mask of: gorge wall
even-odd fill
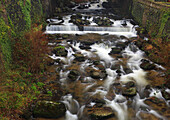
[[[144,27],[149,33],[151,36],[152,37],[162,37],[168,40],[170,36],[170,6],[166,3],[152,2],[148,0],[133,0],[133,3],[131,7],[131,11],[132,15],[137,22],[138,22],[140,26]]]
[[[43,23],[43,18],[45,18],[50,17],[54,10],[55,10],[56,2],[55,0],[11,0],[3,1],[5,0],[1,1],[0,2],[0,24],[1,22],[0,29],[0,71],[4,71],[9,69],[10,65],[12,62],[12,54],[13,50],[12,48],[16,38],[22,36],[25,32],[29,31],[34,24],[38,25]]]

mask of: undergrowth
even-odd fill
[[[24,35],[26,36],[18,38],[15,41],[13,56],[15,65],[16,65],[19,69],[21,65],[22,66],[28,69],[26,70],[30,72],[33,73],[37,73],[41,72],[45,69],[44,64],[45,64],[44,57],[46,52],[47,54],[48,49],[47,48],[47,41],[46,37],[42,32],[38,31],[33,31],[35,32],[30,32]]]
[[[47,47],[47,40],[45,35],[40,31],[35,31],[33,30],[20,37],[19,36],[15,39],[13,41],[13,50],[12,54],[13,62],[12,68],[5,73],[4,74],[0,74],[0,119],[5,120],[5,119],[10,120],[18,120],[22,118],[22,115],[25,110],[27,110],[31,103],[38,99],[43,88],[44,83],[38,82],[41,76],[43,76],[43,71],[44,73],[46,63],[45,62],[45,57],[48,50]]]

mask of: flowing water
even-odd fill
[[[109,26],[99,26],[92,20],[96,17],[100,17],[99,15],[93,14],[95,15],[82,13],[82,17],[89,16],[88,19],[90,21],[90,25],[84,25],[82,30],[79,29],[79,27],[69,22],[71,18],[71,15],[67,15],[63,16],[63,22],[57,18],[49,19],[47,20],[52,22],[46,27],[46,34],[69,34],[70,37],[64,40],[59,44],[66,47],[65,48],[67,51],[67,56],[63,57],[53,54],[49,55],[52,59],[57,60],[59,59],[62,63],[62,65],[57,65],[63,68],[59,72],[59,79],[60,85],[68,91],[68,93],[60,99],[65,105],[67,109],[65,116],[65,120],[91,120],[95,119],[88,116],[89,115],[88,111],[92,108],[96,109],[99,103],[103,103],[101,108],[106,107],[111,108],[115,116],[108,118],[101,118],[99,119],[116,120],[142,120],[141,114],[149,114],[154,115],[150,119],[156,118],[166,120],[167,118],[162,115],[157,111],[144,102],[148,97],[154,96],[166,102],[167,106],[169,106],[169,101],[166,101],[162,95],[160,90],[155,88],[151,88],[147,97],[144,94],[144,89],[150,84],[147,79],[147,71],[145,71],[140,67],[141,63],[141,60],[145,58],[145,53],[138,48],[133,42],[129,42],[131,38],[137,36],[135,29],[138,26],[131,25],[130,20],[119,20],[109,19],[114,23]],[[92,4],[88,9],[84,9],[81,11],[89,11],[93,12],[95,9],[100,10],[104,9],[101,4],[107,0],[102,0],[98,3]],[[123,92],[129,82],[135,84],[130,87],[137,91],[133,96],[129,93],[125,93]],[[73,70],[78,72],[75,76],[74,80],[69,76]],[[117,48],[121,51],[117,53],[110,54],[113,52],[112,51]],[[49,43],[49,47],[51,45],[55,45],[55,43]],[[74,10],[80,11],[75,6]],[[126,21],[126,25],[122,25],[125,21]],[[157,68],[162,69],[158,65]],[[169,93],[169,89],[165,90]]]

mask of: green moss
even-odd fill
[[[25,20],[25,30],[30,30],[31,26],[31,17],[30,13],[31,9],[31,4],[30,0],[20,0],[19,3],[19,4],[21,8],[23,16],[24,15],[23,19]]]
[[[0,24],[1,22],[0,29],[0,44],[3,56],[4,64],[5,67],[8,71],[11,61],[12,61],[11,54],[11,41],[9,37],[10,26],[9,28],[8,24],[7,26],[3,18],[0,18]]]
[[[43,15],[42,5],[40,0],[31,0],[31,17],[32,23],[37,23],[41,22],[42,19],[41,19]]]
[[[170,9],[169,9],[165,11],[164,11],[162,16],[160,20],[161,25],[160,23],[159,34],[157,35],[163,35],[163,33],[165,26],[167,22],[170,17]]]

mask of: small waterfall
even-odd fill
[[[115,32],[130,32],[131,29],[128,27],[100,27],[88,26],[84,26],[84,31],[102,31]]]
[[[68,26],[60,25],[49,25],[51,26],[47,26],[46,30],[49,31],[79,31],[79,30],[77,26],[73,26],[69,25]]]
[[[131,28],[129,27],[99,27],[95,26],[97,27],[93,26],[84,26],[83,29],[83,31],[101,31],[116,32],[130,32],[131,30]],[[62,25],[51,25],[46,27],[47,31],[80,31],[78,27],[79,26],[71,25],[66,25],[68,26]]]

